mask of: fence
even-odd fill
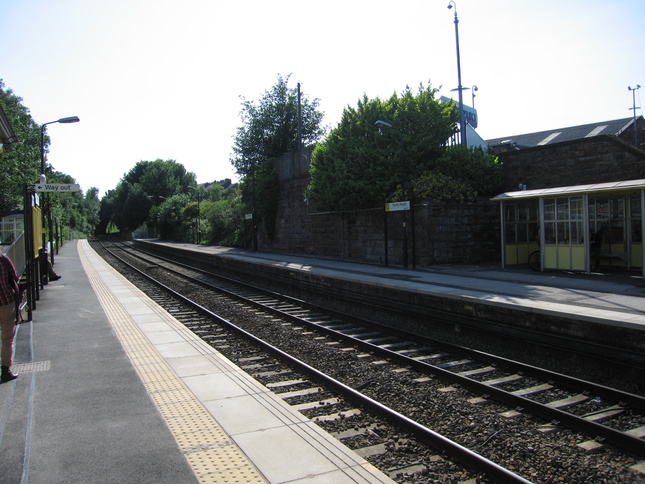
[[[11,259],[19,275],[24,273],[26,265],[25,246],[24,241],[24,232],[20,232],[15,238],[12,244],[5,250],[4,243],[2,249],[4,253]]]

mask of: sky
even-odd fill
[[[278,75],[290,76],[290,88],[298,84],[309,100],[318,99],[328,127],[336,127],[346,106],[355,107],[361,97],[387,99],[395,92],[429,83],[439,90],[439,95],[457,99],[457,63],[454,13],[445,0],[327,0],[321,3],[298,0],[0,0],[0,29],[5,44],[0,59],[0,78],[23,102],[38,125],[69,116],[79,116],[80,123],[47,125],[51,143],[47,161],[57,170],[75,178],[83,191],[96,186],[100,198],[140,161],[174,160],[196,175],[198,184],[237,177],[230,161],[235,132],[242,124],[240,116],[242,98],[255,102],[276,83]],[[463,104],[474,105],[478,113],[478,135],[487,139],[630,117],[634,114],[631,87],[645,84],[645,0],[456,0],[462,86],[478,88],[464,91]],[[645,95],[635,90],[637,107]]]

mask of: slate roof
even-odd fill
[[[513,136],[508,136],[485,141],[491,147],[512,144],[519,148],[524,148],[580,139],[600,135],[607,135],[620,136],[634,121],[633,117],[621,119],[550,130]]]

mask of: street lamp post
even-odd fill
[[[44,130],[46,125],[58,123],[63,123],[63,124],[80,122],[80,119],[76,116],[61,118],[57,120],[45,123],[42,124],[40,128],[40,133],[41,155],[41,174],[44,175],[45,173],[45,167],[44,144]]]
[[[46,182],[45,168],[44,135],[45,127],[50,124],[60,123],[64,124],[80,122],[80,119],[76,116],[72,116],[58,119],[54,121],[43,123],[40,127],[40,142],[41,164],[41,170],[40,181],[41,183]],[[47,203],[47,210],[42,210],[42,223],[44,228],[47,220],[49,227],[49,241],[53,246],[53,235],[51,215],[49,203]],[[51,258],[52,265],[54,262],[54,251],[52,246],[48,254]],[[46,240],[44,232],[43,235],[43,246],[46,246]],[[42,193],[43,203],[46,200],[45,193]]]
[[[461,136],[461,144],[467,147],[467,138],[463,107],[463,89],[461,82],[460,52],[459,45],[458,20],[456,4],[454,0],[450,0],[447,8],[450,9],[455,8],[454,17],[456,44],[457,65],[458,75],[458,86],[457,88],[459,96],[459,109]]]
[[[638,146],[638,136],[636,122],[637,118],[636,114],[636,110],[639,109],[635,104],[635,94],[636,90],[640,89],[641,86],[637,84],[636,87],[632,88],[631,86],[628,86],[628,90],[632,92],[633,98],[633,107],[629,109],[634,111],[633,112],[633,116],[634,120],[633,126],[634,134],[634,143],[637,148]]]
[[[478,87],[477,85],[473,85],[471,89],[472,99],[472,108],[475,109],[475,96],[476,98],[475,92],[478,91]]]

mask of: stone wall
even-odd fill
[[[519,183],[527,185],[527,189],[550,188],[565,186],[610,182],[645,178],[645,152],[636,149],[631,145],[614,137],[605,136],[594,137],[507,152],[498,155],[504,166],[504,191],[517,191]]]
[[[258,240],[260,249],[280,253],[312,255],[367,263],[386,264],[386,236],[388,264],[403,265],[407,237],[408,266],[412,266],[413,252],[417,267],[426,267],[439,264],[473,264],[500,261],[500,228],[499,205],[483,198],[470,205],[437,204],[415,205],[414,210],[414,233],[412,229],[411,212],[389,212],[386,217],[383,209],[322,213],[312,211],[303,195],[310,179],[308,175],[310,150],[304,150],[300,155],[288,154],[275,162],[280,181],[280,197],[274,238],[270,241],[264,231],[260,230]],[[504,191],[516,191],[520,182],[530,189],[589,184],[645,178],[645,153],[616,138],[607,135],[577,140],[499,154],[504,166]]]
[[[383,209],[318,213],[311,211],[303,194],[309,180],[308,176],[282,181],[276,227],[276,236],[270,241],[261,230],[259,240],[259,249],[282,253],[310,255],[367,263],[385,264],[387,235],[387,258],[390,265],[402,265],[404,261],[404,241],[407,236],[408,265],[412,267],[414,254],[417,268],[439,264],[472,264],[500,260],[499,224],[499,205],[485,199],[469,205],[433,204],[414,206],[414,238],[412,230],[411,212],[391,212],[386,215]]]

